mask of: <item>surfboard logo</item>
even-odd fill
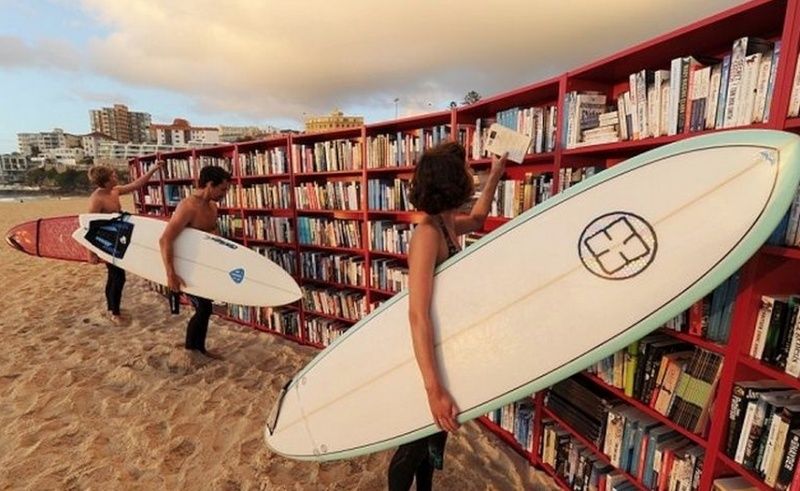
[[[583,264],[592,274],[610,280],[621,280],[631,278],[641,273],[650,266],[655,258],[657,249],[657,238],[653,228],[643,217],[627,212],[612,212],[597,217],[582,231],[578,246],[578,253]]]
[[[222,238],[211,235],[207,235],[203,237],[206,240],[210,240],[216,243],[226,247],[232,250],[235,250],[239,247],[235,244]]]
[[[229,271],[229,275],[234,282],[238,284],[242,282],[244,278],[245,274],[245,270],[242,268],[239,268]]]

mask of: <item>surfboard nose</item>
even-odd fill
[[[293,299],[289,302],[287,303],[291,303],[301,299],[303,294],[301,287],[297,284],[295,283],[293,286],[291,294]]]
[[[6,243],[11,247],[17,250],[28,254],[35,255],[36,251],[35,237],[36,229],[35,222],[27,222],[13,227],[6,232],[5,239]]]

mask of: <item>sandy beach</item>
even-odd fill
[[[385,490],[385,477],[391,451],[356,459],[322,464],[292,461],[270,453],[261,437],[266,417],[280,386],[316,354],[315,350],[214,317],[209,328],[208,347],[226,357],[221,362],[191,355],[181,347],[191,308],[183,308],[179,316],[170,316],[166,300],[148,288],[144,281],[129,274],[123,299],[124,326],[114,326],[105,316],[104,288],[106,273],[105,267],[42,259],[25,255],[1,244],[0,265],[4,290],[0,297],[0,334],[3,342],[0,363],[0,489],[283,490]],[[553,483],[481,426],[471,422],[449,440],[444,470],[435,475],[436,490],[481,490],[556,489]],[[75,214],[85,211],[87,200],[78,198],[0,204],[0,231],[4,232],[14,224],[40,217]],[[129,200],[124,209],[133,210]]]

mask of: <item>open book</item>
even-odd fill
[[[489,152],[500,156],[508,151],[508,160],[518,163],[522,163],[525,155],[527,153],[532,141],[532,137],[518,132],[504,126],[498,123],[494,123],[489,127],[485,148]]]

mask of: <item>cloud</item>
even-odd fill
[[[109,104],[114,103],[129,104],[131,103],[130,98],[120,92],[107,92],[88,89],[84,87],[73,87],[70,92],[79,99],[86,102],[92,103]]]
[[[405,112],[421,110],[443,101],[458,100],[470,89],[487,96],[552,76],[742,2],[737,0],[647,0],[572,1],[568,0],[511,0],[492,2],[467,0],[383,2],[379,0],[231,1],[205,0],[165,2],[157,0],[83,0],[84,9],[103,25],[108,34],[89,41],[90,68],[124,83],[169,90],[190,97],[202,111],[232,113],[258,118],[297,118],[304,112],[321,113],[336,108],[386,106],[388,115],[393,111],[393,99],[400,96]],[[0,64],[15,57],[4,52],[0,41]]]
[[[17,37],[0,35],[0,67],[9,68],[36,68],[55,69],[71,71],[78,71],[81,67],[81,59],[76,49],[70,43],[56,39],[42,39],[30,44]]]

